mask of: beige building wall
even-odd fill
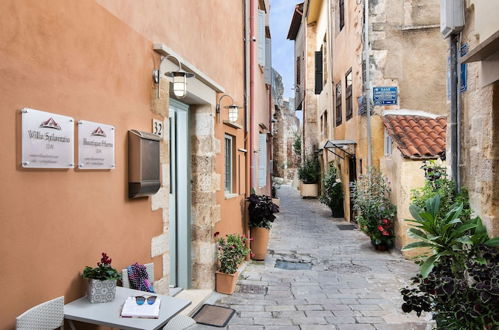
[[[393,151],[391,155],[382,157],[380,161],[380,170],[385,176],[391,188],[390,200],[397,208],[397,217],[395,223],[395,248],[400,249],[415,240],[407,236],[407,231],[410,227],[410,223],[404,220],[413,218],[408,208],[411,204],[412,190],[423,187],[425,182],[424,172],[421,168],[424,162],[404,158],[394,142],[393,147]],[[415,249],[402,252],[406,258],[411,258],[421,254],[422,249]]]
[[[469,63],[467,67],[468,73],[468,90],[460,94],[462,107],[461,122],[461,134],[460,141],[461,145],[460,164],[461,184],[469,190],[471,207],[482,219],[488,230],[490,236],[499,236],[499,85],[499,81],[487,84],[483,82],[485,76],[495,68],[495,78],[496,80],[499,66],[498,54],[496,49],[495,62],[491,61],[487,63],[481,61]],[[499,2],[493,1],[471,1],[466,1],[465,28],[462,33],[461,41],[468,43],[470,51],[499,30],[499,21],[496,14],[499,10]],[[493,67],[485,67],[486,63]]]

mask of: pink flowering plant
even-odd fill
[[[378,246],[383,245],[388,248],[393,247],[394,235],[394,230],[393,221],[396,211],[396,207],[390,202],[390,188],[386,179],[378,170],[371,168],[367,174],[362,176],[355,184],[354,191],[354,208],[357,212],[356,220],[359,224],[361,230],[369,236],[373,245]]]
[[[250,252],[250,249],[246,246],[249,239],[243,236],[234,234],[230,234],[225,237],[218,238],[216,239],[217,247],[218,267],[218,271],[222,273],[228,274],[232,274],[236,273],[239,265]],[[215,233],[215,237],[219,236],[219,232]]]
[[[97,263],[97,267],[93,268],[88,266],[85,267],[83,271],[83,278],[101,280],[117,280],[121,279],[121,274],[115,269],[111,265],[112,259],[103,251],[100,262]]]

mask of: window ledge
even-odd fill
[[[225,200],[232,199],[239,196],[238,194],[229,193],[225,192]]]
[[[236,129],[242,129],[242,126],[234,122],[228,121],[229,120],[224,120],[223,123],[228,126]]]

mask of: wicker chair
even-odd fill
[[[64,297],[62,296],[43,303],[31,308],[16,318],[16,330],[31,330],[35,329],[40,330],[51,330],[59,328],[64,329]]]
[[[146,268],[150,282],[152,283],[150,284],[154,284],[154,265],[153,263],[149,263],[144,265]],[[128,272],[126,268],[122,270],[122,286],[126,288],[130,288],[130,285],[128,276]]]

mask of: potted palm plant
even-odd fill
[[[310,197],[314,198],[318,197],[319,193],[319,189],[318,185],[320,177],[320,164],[316,156],[306,158],[304,162],[298,170],[299,179],[301,180],[301,186],[300,191],[303,198]]]
[[[218,270],[216,273],[216,291],[220,293],[231,294],[234,292],[239,274],[237,270],[239,266],[250,251],[247,247],[247,238],[240,235],[230,234],[223,238],[219,238],[216,240],[217,246]],[[218,237],[218,232],[214,235]]]
[[[276,217],[273,214],[279,212],[279,206],[273,203],[270,196],[252,194],[248,199],[249,203],[248,209],[249,211],[249,223],[252,241],[250,242],[252,254],[252,259],[257,260],[264,260],[267,253],[267,250],[269,238],[269,234],[272,224]]]
[[[101,260],[97,263],[97,267],[94,268],[86,266],[83,271],[83,278],[88,279],[87,297],[91,303],[103,303],[113,301],[116,294],[116,284],[117,280],[121,279],[121,274],[111,266],[112,259],[103,251]]]

